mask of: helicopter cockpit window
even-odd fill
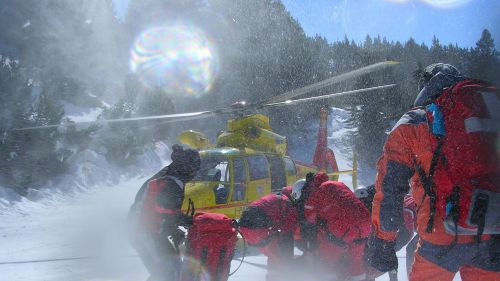
[[[269,177],[269,165],[268,161],[266,157],[262,155],[254,155],[247,157],[248,161],[250,173],[250,180],[257,180],[267,178]]]
[[[283,158],[285,163],[287,175],[289,176],[293,176],[296,175],[296,167],[294,162],[290,158],[284,157],[286,158]]]
[[[234,201],[240,201],[245,199],[246,193],[246,183],[247,177],[244,160],[243,158],[237,157],[239,158],[234,158],[234,163],[233,161],[234,169],[234,188],[231,200]]]
[[[197,174],[193,179],[193,181],[202,181],[223,182],[229,182],[229,176],[228,159],[223,157],[202,157],[200,169]]]

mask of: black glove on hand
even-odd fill
[[[374,235],[372,235],[369,239],[365,252],[367,258],[370,265],[374,268],[381,272],[386,272],[398,269],[398,262],[395,250],[395,242],[383,240],[379,238]]]
[[[170,235],[172,239],[172,241],[176,247],[180,245],[184,242],[185,238],[185,232],[180,229],[176,228],[173,233]]]
[[[187,228],[191,226],[193,223],[193,217],[188,215],[182,214],[183,215],[179,218],[179,222],[178,224],[179,226],[183,226]]]
[[[500,260],[500,235],[492,235],[491,239],[490,237],[489,248],[490,262],[493,263],[498,263]]]

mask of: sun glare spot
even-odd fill
[[[388,0],[386,1],[397,3],[406,3],[411,1],[409,0]]]
[[[192,26],[177,24],[177,25],[157,27],[146,30],[137,37],[134,42],[130,57],[130,65],[131,71],[135,72],[145,86],[152,88],[162,88],[166,93],[176,96],[182,95],[193,96],[199,96],[209,91],[214,81],[218,71],[218,61],[214,45],[206,36],[202,31]]]
[[[442,8],[454,8],[465,4],[471,1],[469,0],[422,0],[423,2],[435,7]]]
[[[433,7],[445,9],[450,8],[455,8],[462,5],[466,4],[472,0],[418,0],[419,1],[424,3]],[[406,3],[417,2],[417,0],[389,0],[385,0],[388,2],[403,4]]]

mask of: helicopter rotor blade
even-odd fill
[[[198,119],[207,118],[212,116],[216,113],[213,111],[203,111],[197,112],[176,114],[160,115],[154,116],[134,117],[130,118],[110,119],[91,121],[78,122],[65,124],[59,124],[49,125],[18,128],[12,130],[19,131],[38,129],[43,129],[74,126],[84,124],[95,124],[114,123],[132,121],[157,120],[162,119],[166,119],[165,121],[175,122],[180,121],[194,120]]]
[[[319,96],[311,98],[291,100],[292,99],[310,92],[321,89],[334,84],[358,77],[374,71],[384,69],[399,64],[399,62],[393,61],[384,61],[360,68],[347,73],[341,74],[313,84],[297,89],[293,90],[271,98],[264,102],[249,104],[243,107],[235,108],[224,108],[211,111],[205,111],[185,113],[150,116],[126,118],[114,119],[104,119],[93,121],[76,122],[38,126],[19,128],[12,129],[18,131],[53,128],[74,126],[82,124],[96,124],[114,123],[132,121],[155,120],[162,120],[162,123],[168,123],[200,119],[211,117],[218,115],[231,114],[238,112],[248,112],[269,106],[277,106],[306,101],[323,99],[335,96],[339,96],[385,88],[389,87],[390,85],[369,88]]]
[[[316,90],[318,90],[334,84],[339,83],[351,79],[379,70],[394,66],[400,63],[396,61],[385,61],[366,66],[352,71],[335,76],[313,84],[298,89],[294,89],[285,93],[275,96],[264,102],[266,104],[283,102]]]
[[[263,107],[268,107],[288,105],[296,105],[294,104],[305,102],[318,100],[330,98],[335,97],[340,97],[344,96],[363,92],[367,92],[384,89],[390,88],[395,86],[398,84],[386,84],[388,85],[384,85],[366,88],[347,91],[324,95],[300,99],[293,100],[289,100],[281,102],[271,103],[263,105]]]

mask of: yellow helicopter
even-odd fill
[[[185,131],[179,135],[179,140],[182,144],[199,149],[201,160],[201,169],[191,182],[187,183],[185,187],[185,199],[183,209],[187,210],[190,202],[194,203],[197,211],[222,213],[233,218],[238,218],[245,207],[253,201],[272,192],[280,192],[283,187],[290,185],[298,179],[304,178],[306,173],[319,170],[328,171],[332,179],[337,180],[339,175],[345,173],[352,173],[354,186],[356,175],[356,162],[354,161],[353,170],[339,171],[333,151],[326,147],[327,129],[327,122],[328,110],[322,109],[320,116],[320,125],[318,135],[318,140],[313,164],[306,164],[295,161],[287,154],[287,142],[286,138],[273,132],[269,124],[269,118],[261,114],[254,114],[230,120],[227,125],[227,130],[219,135],[215,147],[209,144],[208,139],[204,134],[193,131]]]
[[[179,136],[179,142],[183,144],[199,150],[201,158],[201,169],[191,182],[187,183],[185,187],[185,199],[182,209],[186,212],[193,203],[197,211],[222,213],[232,218],[239,218],[244,208],[254,201],[267,194],[281,192],[283,187],[291,185],[298,179],[304,178],[308,172],[325,171],[332,180],[338,180],[340,174],[352,174],[353,189],[357,188],[357,162],[354,154],[352,169],[339,171],[334,152],[327,147],[327,127],[328,109],[322,108],[319,115],[320,119],[315,152],[312,163],[308,164],[293,160],[288,154],[286,137],[280,135],[273,132],[269,123],[269,118],[261,114],[241,114],[236,118],[228,121],[226,130],[219,134],[215,145],[210,144],[207,136],[202,133],[190,130],[182,132]],[[343,95],[388,88],[396,85],[393,84],[315,97],[300,99],[291,99],[309,92],[330,85],[332,80],[336,82],[395,64],[395,62],[383,62],[366,67],[298,89],[283,94],[264,104],[250,105],[243,103],[234,104],[235,109],[227,110],[224,113],[242,110],[254,107],[260,108],[293,104]]]
[[[226,130],[219,134],[215,145],[210,144],[207,136],[199,132],[185,131],[179,135],[179,141],[183,144],[199,150],[201,158],[201,169],[192,181],[185,185],[185,198],[182,210],[187,211],[192,203],[197,211],[222,213],[232,218],[238,218],[246,206],[264,195],[281,191],[283,187],[290,185],[298,179],[303,178],[309,172],[322,171],[327,172],[331,179],[338,180],[339,175],[351,173],[353,178],[353,188],[356,188],[357,164],[354,156],[352,170],[339,171],[333,151],[327,147],[327,124],[328,110],[322,109],[320,113],[320,122],[315,153],[311,165],[293,160],[287,153],[287,138],[272,131],[268,117],[255,111],[264,108],[281,106],[389,88],[397,84],[391,84],[299,99],[297,97],[328,86],[398,64],[392,61],[384,61],[360,68],[274,97],[267,101],[255,104],[236,103],[230,108],[209,111],[118,119],[98,120],[97,122],[104,123],[162,119],[165,123],[199,119],[219,115],[237,115],[237,117],[228,121]],[[59,124],[16,129],[21,130],[52,128],[93,122],[78,122],[67,124]]]

